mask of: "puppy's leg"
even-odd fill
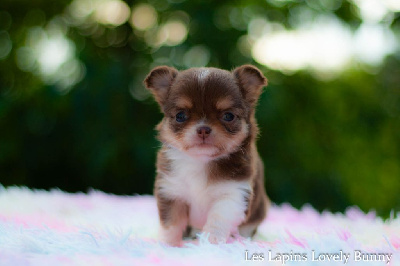
[[[159,235],[160,241],[168,244],[172,246],[180,246],[182,243],[182,238],[183,232],[187,225],[188,221],[188,208],[187,204],[179,200],[173,200],[165,198],[159,196],[157,199],[160,221],[160,226]]]
[[[266,194],[264,186],[264,167],[262,162],[260,158],[258,158],[258,169],[254,184],[253,185],[253,195],[249,202],[248,211],[245,223],[241,224],[239,227],[239,231],[240,235],[246,238],[252,237],[256,234],[258,225],[262,223],[266,216],[270,203],[269,199]]]
[[[257,228],[260,223],[262,223],[266,216],[270,203],[269,199],[264,191],[263,184],[256,182],[253,191],[255,191],[254,196],[250,202],[246,222],[239,226],[239,232],[241,236],[248,238],[254,236],[257,231]]]
[[[242,189],[236,189],[231,193],[222,195],[219,199],[215,201],[210,210],[208,214],[207,220],[203,230],[205,233],[209,233],[209,241],[214,244],[221,243],[226,243],[231,232],[237,230],[238,225],[242,223],[245,218],[246,202],[246,197],[248,197],[248,193]]]
[[[245,224],[247,225],[243,225],[239,226],[239,233],[241,236],[246,238],[250,238],[254,236],[257,230],[258,224]]]

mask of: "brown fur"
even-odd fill
[[[158,153],[157,162],[157,174],[154,191],[157,200],[161,225],[167,227],[178,223],[177,219],[187,219],[191,207],[179,199],[166,197],[160,193],[162,179],[172,173],[171,162],[165,154],[168,145],[174,146],[180,150],[187,152],[197,145],[213,145],[216,150],[207,164],[207,182],[212,183],[228,180],[238,181],[249,180],[252,185],[252,190],[244,193],[247,204],[246,217],[240,226],[254,225],[254,233],[258,224],[265,218],[269,201],[264,189],[264,173],[263,164],[258,154],[255,144],[258,130],[254,114],[254,109],[263,87],[267,85],[267,81],[260,70],[250,65],[244,65],[230,72],[214,68],[203,69],[207,75],[199,76],[200,69],[191,69],[180,72],[173,68],[166,66],[157,67],[151,71],[144,81],[145,85],[153,94],[165,116],[157,127],[159,133],[158,138],[164,145]],[[210,137],[204,139],[196,138],[189,138],[190,132],[202,118],[212,131]],[[228,122],[223,119],[225,112],[232,112],[235,116],[233,121]],[[177,122],[175,116],[182,111],[188,119],[184,122]]]

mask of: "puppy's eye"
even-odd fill
[[[235,119],[235,115],[229,112],[225,112],[223,115],[222,119],[227,122],[230,122],[234,120]]]
[[[188,117],[184,111],[181,111],[177,113],[176,116],[176,121],[180,123],[185,122],[188,118]]]

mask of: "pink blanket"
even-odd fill
[[[4,188],[0,186],[0,265],[207,265],[278,265],[400,265],[400,215],[393,213],[393,217],[385,221],[378,217],[372,212],[365,214],[356,207],[349,208],[345,214],[325,212],[319,213],[306,204],[300,211],[287,204],[272,207],[266,220],[262,223],[254,240],[242,239],[231,239],[228,244],[214,245],[209,244],[206,235],[199,235],[197,241],[187,241],[183,248],[171,248],[157,242],[158,217],[154,198],[150,196],[115,196],[96,191],[92,191],[87,194],[71,194],[57,190],[47,191],[16,187]]]

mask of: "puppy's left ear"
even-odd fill
[[[260,70],[254,66],[250,65],[243,65],[233,70],[233,74],[237,81],[242,93],[244,98],[253,106],[255,105],[259,97],[262,92],[262,88],[267,85],[267,80]]]

